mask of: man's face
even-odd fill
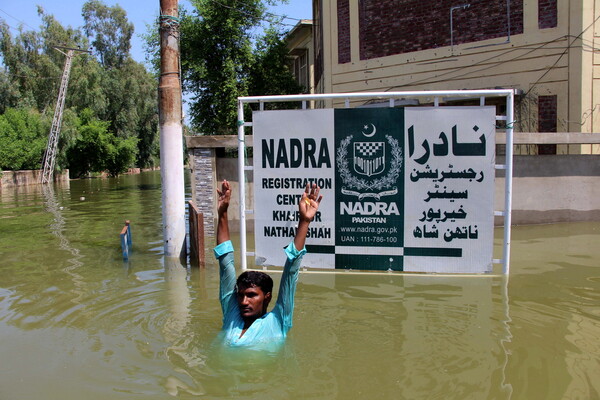
[[[271,298],[271,292],[264,293],[262,289],[259,287],[253,285],[248,287],[238,287],[237,300],[241,315],[244,320],[254,320],[261,317],[266,311]]]

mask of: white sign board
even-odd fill
[[[492,271],[495,130],[495,107],[417,107],[407,108],[288,110],[254,112],[253,116],[254,152],[255,250],[257,265],[281,265],[281,249],[293,239],[297,225],[297,204],[306,183],[320,185],[324,198],[306,241],[308,252],[302,263],[309,267],[323,269],[382,270],[422,272],[478,273]]]

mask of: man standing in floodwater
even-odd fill
[[[214,252],[220,267],[220,299],[223,315],[223,331],[225,343],[234,346],[251,346],[263,343],[271,343],[284,340],[292,324],[292,319],[296,287],[301,259],[306,252],[305,241],[310,223],[315,216],[322,198],[319,194],[320,188],[314,184],[312,188],[307,185],[298,204],[300,218],[295,238],[284,250],[287,257],[284,268],[276,304],[272,311],[267,312],[267,308],[272,298],[273,281],[268,274],[256,271],[246,271],[239,276],[236,283],[235,274],[233,248],[230,238],[227,213],[231,196],[230,182],[223,180],[221,190],[217,189],[218,195],[218,212],[217,243]]]

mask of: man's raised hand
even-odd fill
[[[217,187],[218,201],[218,214],[221,215],[226,212],[228,208],[230,203],[231,193],[231,189],[230,184],[227,180],[223,180],[222,185],[220,191]]]
[[[308,183],[300,200],[299,205],[299,210],[300,216],[302,221],[309,222],[314,218],[318,209],[323,196],[319,195],[320,189],[316,184],[313,184],[311,188]]]

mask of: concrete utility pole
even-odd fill
[[[54,46],[55,49],[66,56],[66,58],[58,96],[48,141],[46,150],[43,157],[41,182],[42,184],[51,183],[53,178],[57,147],[61,126],[63,113],[71,66],[71,62],[75,51],[89,53],[89,51],[80,49],[61,46]],[[67,50],[66,54],[59,49]]]
[[[186,238],[183,153],[182,102],[180,76],[178,0],[160,0],[160,54],[161,58],[159,88],[158,92],[159,101],[160,147],[162,193],[162,214],[165,257],[184,257],[186,252],[185,245]]]

